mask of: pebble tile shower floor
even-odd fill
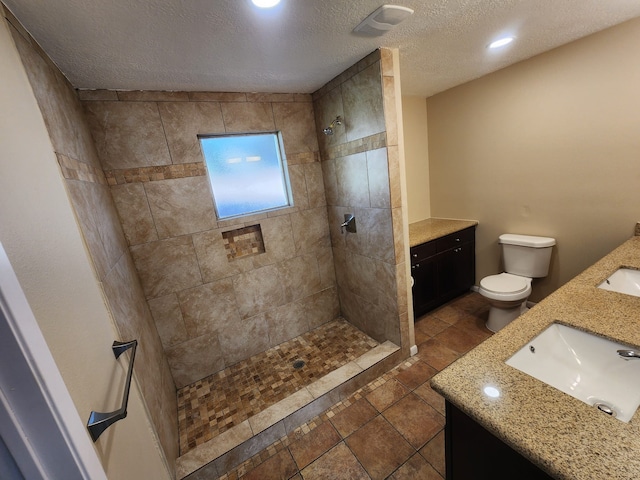
[[[178,390],[177,394],[180,448],[181,455],[213,438],[317,380],[328,373],[353,360],[375,347],[379,344],[343,319],[339,318],[322,326]],[[300,360],[306,362],[302,368],[295,368],[293,363]]]

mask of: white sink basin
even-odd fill
[[[636,270],[627,268],[620,268],[607,279],[598,286],[599,288],[640,297],[640,270]]]
[[[633,350],[633,348],[558,323],[554,323],[515,353],[505,363],[555,388],[605,412],[610,409],[612,415],[624,422],[628,422],[640,404],[640,358],[624,358],[616,351],[621,350]]]

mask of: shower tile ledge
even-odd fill
[[[290,416],[315,400],[323,396],[400,350],[401,348],[388,340],[350,362],[324,376],[313,383],[246,420],[205,443],[198,446],[176,459],[176,478],[181,480],[216,459]]]

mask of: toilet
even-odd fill
[[[555,238],[513,234],[504,234],[499,237],[499,243],[502,247],[505,272],[483,278],[480,282],[479,293],[489,301],[490,305],[489,315],[486,325],[489,330],[497,332],[527,310],[526,301],[532,291],[531,284],[533,278],[539,278],[547,276],[549,268],[552,248],[556,243]]]

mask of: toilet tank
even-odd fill
[[[556,243],[555,238],[524,235],[510,234],[504,234],[499,237],[499,242],[502,246],[505,271],[508,273],[531,278],[538,278],[547,276],[549,268],[552,248]]]

